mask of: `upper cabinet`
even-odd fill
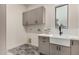
[[[45,8],[43,7],[38,7],[40,8],[36,8],[23,13],[23,24],[24,26],[33,25],[37,25],[44,24],[45,12]]]

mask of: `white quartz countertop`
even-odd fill
[[[78,36],[70,35],[61,35],[61,36],[56,34],[52,35],[54,34],[38,34],[38,36],[50,37],[55,38],[60,38],[72,40],[79,40],[79,37]]]
[[[52,34],[38,34],[38,36],[50,37],[54,37],[53,36]]]

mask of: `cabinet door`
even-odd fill
[[[50,55],[58,55],[59,53],[58,49],[58,45],[54,44],[50,44]]]
[[[35,9],[34,9],[23,13],[23,25],[30,25],[39,24],[43,24],[44,19],[44,15],[45,11],[44,13],[45,9],[44,7],[40,7]]]
[[[61,51],[61,55],[70,55],[70,47],[66,46],[61,46],[60,51]]]
[[[79,41],[77,40],[71,40],[70,44],[71,42],[71,55],[79,55]]]
[[[39,37],[39,52],[43,54],[49,54],[49,37]]]

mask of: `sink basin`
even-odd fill
[[[63,38],[65,39],[61,38],[55,38],[51,37],[50,39],[50,43],[61,45],[68,46],[70,46],[70,40]]]
[[[79,40],[79,37],[78,36],[70,35],[60,35],[62,36],[58,35],[53,35],[53,38],[60,38],[70,40],[74,40],[72,39],[77,40]]]

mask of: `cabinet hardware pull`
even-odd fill
[[[46,39],[44,36],[43,39]]]
[[[75,43],[72,41],[71,44],[72,45]]]
[[[57,45],[57,49],[58,51],[58,47]]]
[[[35,24],[38,24],[38,21],[36,19]]]
[[[59,51],[61,51],[61,46],[59,46]]]
[[[45,42],[47,41],[42,41]]]

